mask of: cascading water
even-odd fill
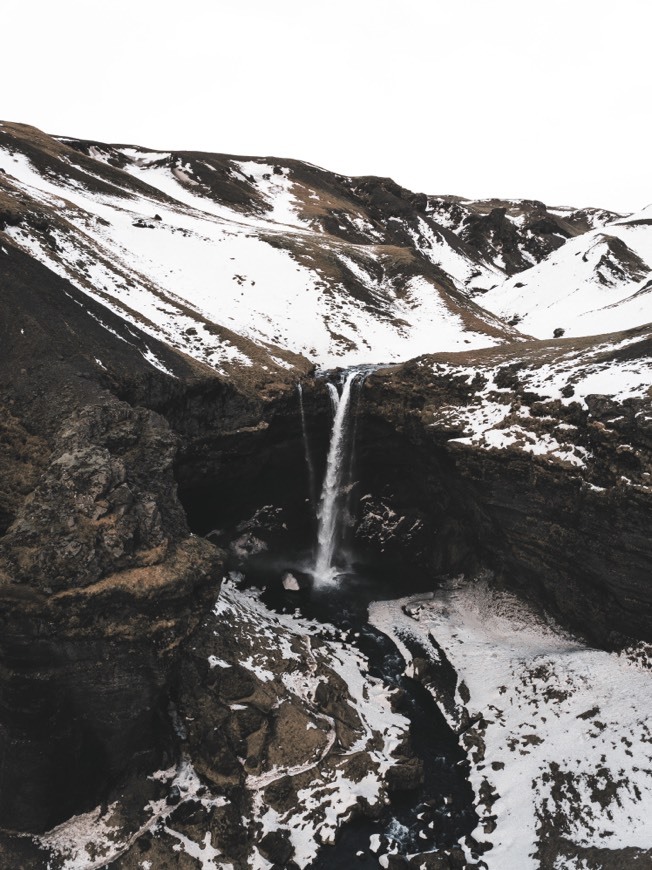
[[[341,397],[332,383],[328,385],[335,413],[318,513],[317,553],[313,575],[316,586],[327,586],[333,583],[337,575],[334,563],[335,548],[338,541],[341,515],[337,505],[344,478],[348,470],[346,459],[346,447],[349,424],[348,414],[353,384],[360,373],[355,371],[348,374],[342,388]]]
[[[340,400],[340,396],[337,389],[335,385],[329,382],[328,381],[327,386],[329,392],[333,413],[335,416]]]
[[[370,674],[388,688],[401,690],[395,701],[409,721],[413,750],[424,771],[423,783],[407,782],[405,789],[389,787],[389,802],[378,818],[356,817],[343,824],[335,845],[323,846],[312,865],[317,870],[334,870],[355,865],[361,857],[373,868],[387,867],[390,853],[405,856],[421,851],[442,853],[442,860],[451,856],[450,866],[461,866],[462,852],[458,845],[460,838],[471,833],[478,825],[473,792],[467,779],[465,754],[430,694],[418,681],[405,676],[407,662],[389,637],[368,623],[368,601],[396,595],[396,586],[364,567],[348,554],[343,532],[352,519],[349,502],[355,489],[355,442],[361,390],[357,388],[370,369],[363,367],[350,371],[339,389],[332,383],[326,384],[334,414],[322,489],[317,510],[317,548],[314,564],[283,562],[283,568],[298,569],[297,575],[313,574],[313,589],[281,583],[277,564],[268,569],[261,598],[269,605],[285,612],[299,608],[303,615],[345,632],[349,642],[367,658]],[[297,385],[306,463],[310,480],[317,482],[309,444],[301,385]],[[428,660],[428,650],[404,638],[405,655]],[[448,676],[443,666],[437,672],[438,685]],[[346,582],[337,582],[346,574]]]
[[[301,420],[305,459],[308,473],[309,483],[309,491],[311,504],[315,510],[317,501],[316,494],[316,477],[310,449],[303,401],[303,392],[301,383],[297,383],[297,388],[299,399],[300,414]]]

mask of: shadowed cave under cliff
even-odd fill
[[[434,446],[423,452],[390,423],[365,411],[363,394],[352,409],[355,415],[351,462],[352,474],[347,501],[348,522],[344,523],[338,547],[347,553],[353,568],[375,576],[381,585],[400,594],[433,586],[437,575],[476,571],[483,565],[477,536],[477,501],[457,473],[453,456],[442,447]],[[316,519],[298,403],[285,408],[265,428],[229,436],[207,433],[180,450],[175,471],[181,500],[192,531],[225,546],[247,531],[265,541],[267,562],[278,574],[284,558],[290,562],[300,554],[306,559],[315,546]],[[306,436],[316,480],[317,497],[323,480],[332,416],[325,391],[317,389],[306,402]]]

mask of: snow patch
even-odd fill
[[[458,727],[463,706],[475,723],[464,734],[472,765],[471,779],[476,795],[491,798],[478,804],[480,823],[473,837],[494,847],[482,856],[490,870],[534,870],[540,866],[536,854],[538,841],[555,831],[579,846],[616,849],[628,847],[649,848],[652,838],[652,734],[648,719],[652,701],[652,677],[649,670],[633,668],[626,658],[587,647],[549,622],[543,621],[513,595],[493,589],[486,581],[452,581],[433,595],[372,604],[369,621],[391,636],[414,636],[426,650],[433,650],[433,638],[468,689],[468,701],[457,694],[455,709],[444,703],[442,708],[454,727]],[[495,816],[495,832],[487,823]],[[478,752],[479,739],[485,751]]]

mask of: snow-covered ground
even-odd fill
[[[585,467],[591,455],[588,449],[575,443],[576,426],[559,420],[559,413],[533,415],[529,404],[514,401],[514,386],[498,380],[505,369],[507,360],[501,359],[499,363],[481,362],[477,365],[454,365],[444,362],[421,361],[421,365],[429,368],[436,377],[465,377],[468,384],[481,383],[468,404],[436,408],[437,426],[445,419],[447,426],[463,428],[465,434],[453,441],[462,444],[472,444],[499,449],[514,447],[529,453],[576,467]],[[537,346],[523,346],[513,372],[520,389],[538,395],[542,402],[558,402],[566,406],[576,402],[585,407],[589,395],[607,395],[615,403],[623,403],[628,399],[646,397],[652,382],[652,359],[644,353],[627,358],[626,350],[644,342],[645,335],[634,334],[614,341],[607,338],[587,348],[568,346],[564,341],[544,349]]]
[[[247,770],[245,785],[251,800],[250,814],[243,821],[242,837],[256,844],[270,831],[285,831],[295,851],[294,861],[307,868],[322,844],[332,843],[338,829],[362,804],[368,808],[381,807],[387,801],[386,772],[395,764],[410,723],[392,708],[392,692],[382,681],[368,675],[368,662],[339,629],[291,614],[273,613],[261,602],[257,590],[239,590],[231,580],[225,580],[216,606],[217,626],[213,652],[206,658],[209,669],[243,668],[255,678],[257,688],[248,697],[229,705],[234,716],[239,716],[251,704],[253,710],[268,709],[276,721],[266,738],[267,748],[262,769]],[[171,789],[178,788],[181,802],[198,802],[208,810],[229,807],[228,796],[205,788],[188,758],[177,767],[155,772],[148,781],[161,786],[157,795],[137,812],[124,813],[119,800],[72,818],[34,840],[48,855],[48,870],[98,870],[130,849],[146,831],[165,838],[174,851],[196,859],[201,870],[228,870],[232,863],[223,856],[224,844],[211,828],[193,839],[170,817],[177,805],[165,801]],[[329,696],[342,695],[343,710],[338,720],[321,709],[318,697],[320,684],[333,681]],[[280,781],[292,781],[296,796],[287,809],[275,804],[268,789]],[[254,870],[267,870],[271,865],[254,846],[247,865]],[[193,723],[194,715],[180,713],[177,727],[181,736]],[[246,768],[251,759],[239,759]]]
[[[257,591],[240,591],[230,582],[226,582],[217,605],[221,626],[231,626],[238,639],[238,661],[271,691],[278,692],[281,705],[288,696],[299,700],[305,709],[311,733],[322,727],[327,735],[314,757],[291,766],[279,764],[247,778],[247,786],[252,793],[254,809],[252,816],[258,829],[257,841],[269,831],[286,830],[295,850],[295,861],[304,868],[314,859],[321,844],[334,842],[336,831],[361,801],[370,807],[382,805],[386,800],[385,773],[396,761],[394,755],[409,728],[408,720],[391,709],[391,692],[381,680],[367,675],[368,662],[356,648],[333,636],[342,634],[332,627],[295,615],[273,613],[261,602]],[[319,685],[330,671],[342,679],[350,697],[348,705],[360,723],[352,744],[343,747],[336,739],[338,724],[314,705]],[[282,811],[264,802],[266,787],[284,777],[296,778],[298,798],[289,810]],[[349,764],[362,753],[369,754],[364,776],[351,774]],[[267,870],[269,863],[255,850],[251,865],[254,870]],[[297,747],[304,756],[305,747]]]
[[[168,817],[173,809],[164,796],[150,801],[142,810],[142,824],[134,830],[125,827],[126,819],[119,802],[100,806],[89,812],[75,816],[42,835],[34,837],[37,844],[49,854],[46,870],[100,870],[129,850],[138,838],[162,824],[166,833],[179,842],[179,849],[197,859],[202,870],[231,870],[230,864],[219,861],[220,851],[212,846],[209,833],[203,843],[194,843],[171,826]],[[180,801],[194,801],[209,810],[227,805],[227,798],[207,796],[205,788],[188,760],[183,760],[178,766],[156,772],[149,777],[149,781],[162,783],[167,791],[173,788],[179,789]],[[149,870],[154,870],[151,864]]]
[[[53,177],[37,170],[25,155],[0,147],[0,165],[16,195],[27,194],[36,208],[56,209],[61,218],[46,235],[21,226],[6,229],[12,241],[90,295],[151,334],[220,371],[228,370],[229,365],[252,365],[253,350],[237,338],[242,337],[268,349],[274,365],[291,365],[274,348],[300,353],[323,366],[402,360],[427,352],[493,345],[498,339],[467,325],[456,305],[427,275],[414,274],[404,279],[381,277],[398,253],[390,247],[376,244],[358,245],[315,231],[304,221],[289,178],[262,162],[233,162],[241,174],[253,180],[268,210],[262,213],[246,212],[216,201],[191,174],[191,167],[168,165],[169,154],[130,149],[120,152],[128,159],[122,188],[114,195],[94,191],[64,175]],[[461,276],[465,267],[459,257],[452,257]],[[103,154],[95,148],[97,161]]]
[[[416,638],[435,662],[445,656],[459,677],[454,701],[439,698],[454,728],[461,726],[463,709],[471,717],[461,740],[469,751],[480,822],[473,836],[493,847],[482,856],[490,870],[536,870],[540,865],[539,844],[560,849],[554,867],[575,870],[595,865],[567,857],[563,840],[581,849],[620,849],[632,846],[648,850],[652,841],[652,731],[648,720],[652,702],[652,673],[642,656],[609,653],[587,647],[533,613],[513,595],[493,589],[485,580],[471,581],[456,580],[432,595],[375,603],[370,610],[371,623],[395,639]]]
[[[570,240],[540,263],[505,280],[478,299],[479,304],[508,321],[517,318],[520,331],[538,338],[551,338],[556,329],[562,329],[567,336],[591,335],[626,329],[652,321],[652,230],[648,209],[613,222]]]

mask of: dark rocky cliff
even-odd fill
[[[190,533],[177,493],[174,466],[179,440],[164,418],[142,405],[158,405],[179,390],[180,379],[201,380],[202,375],[188,360],[158,348],[179,374],[176,378],[157,372],[142,357],[144,337],[92,302],[82,306],[74,288],[17,251],[3,258],[3,316],[0,326],[0,395],[2,442],[0,596],[2,699],[0,707],[0,822],[5,829],[41,830],[100,802],[116,784],[139,769],[151,770],[174,758],[176,751],[169,706],[176,693],[176,674],[183,645],[217,597],[223,566],[222,554],[214,546]]]
[[[638,398],[589,395],[584,402],[552,399],[529,380],[556,355],[592,353],[592,342],[536,342],[524,348],[427,358],[368,377],[363,392],[358,450],[361,500],[356,538],[366,556],[394,566],[398,582],[404,583],[407,575],[457,573],[492,568],[498,582],[511,586],[552,613],[564,624],[602,646],[619,645],[625,638],[652,639],[652,591],[649,572],[652,553],[649,531],[652,519],[652,397],[649,390]],[[517,439],[498,447],[473,438],[473,413],[493,399],[503,408],[498,433],[518,433]],[[625,351],[610,351],[597,339],[594,346],[604,348],[599,363],[607,367],[626,353],[631,361],[650,357],[649,328],[626,333],[630,343]],[[494,376],[501,387],[488,397],[486,383]],[[538,453],[530,448],[550,437],[551,448]]]

